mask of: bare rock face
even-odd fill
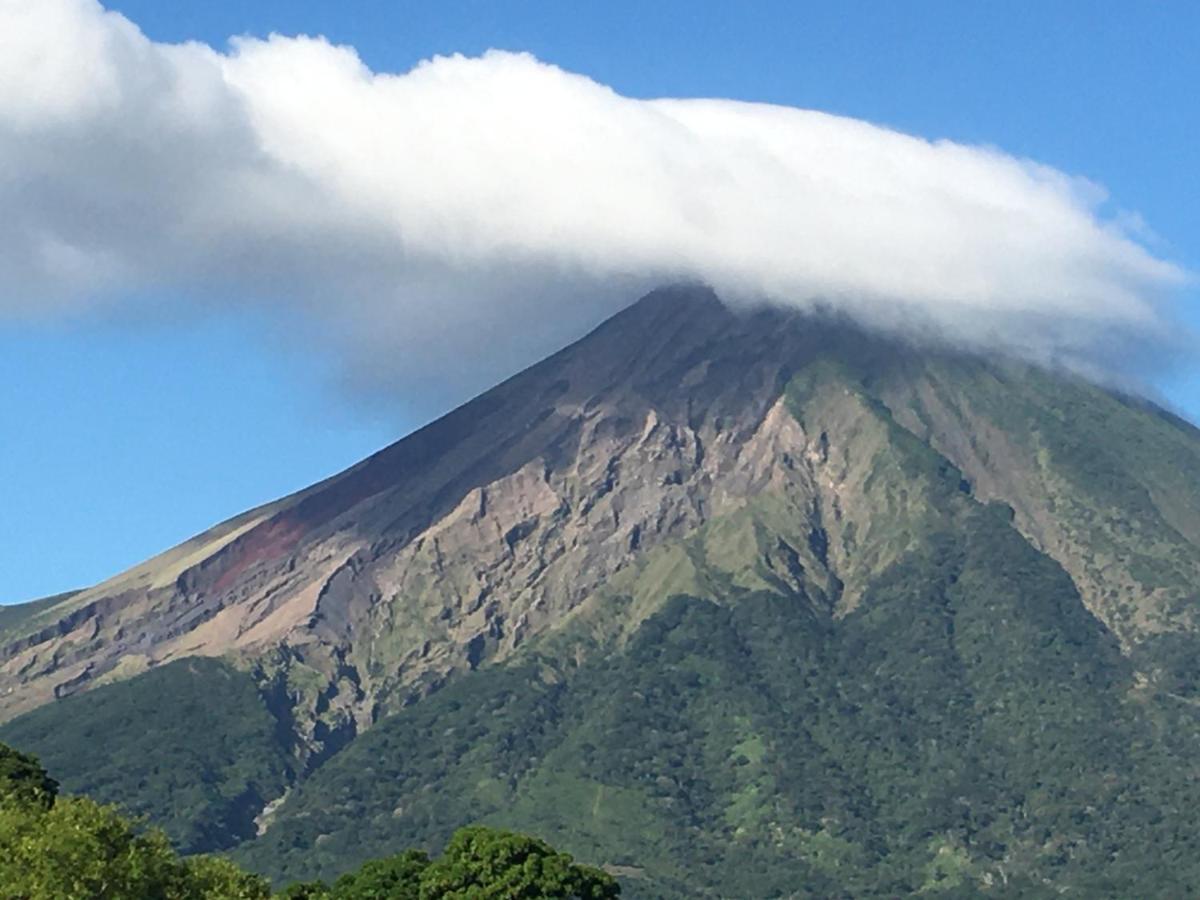
[[[657,292],[579,342],[358,465],[312,488],[232,520],[145,564],[30,617],[0,638],[0,715],[7,718],[45,702],[187,655],[231,655],[256,671],[293,708],[312,752],[459,672],[506,655],[554,625],[639,554],[686,533],[768,487],[797,426],[780,404],[790,365],[812,338],[774,312],[733,315],[706,291],[678,289]]]
[[[807,594],[834,616],[854,607],[859,586],[906,548],[902,523],[921,515],[889,455],[899,441],[920,441],[964,472],[963,489],[1013,505],[1022,532],[1071,571],[1093,611],[1129,640],[1148,628],[1167,628],[1176,584],[1196,574],[1200,527],[1161,483],[1147,513],[1171,518],[1182,548],[1168,554],[1180,577],[1160,584],[1138,580],[1139,563],[1114,532],[1101,565],[1089,552],[1095,537],[1056,518],[1053,501],[1098,505],[1084,490],[1065,491],[1032,436],[1005,427],[943,357],[915,364],[912,355],[841,325],[768,310],[732,312],[704,289],[676,288],[653,293],[587,337],[348,470],[293,496],[237,517],[103,584],[31,611],[0,633],[0,719],[185,656],[227,656],[255,673],[268,697],[293,725],[303,756],[321,759],[379,718],[461,673],[509,656],[569,621],[586,621],[611,639],[622,630],[605,611],[623,597],[622,616],[637,616],[654,597],[701,579],[694,554],[707,554],[706,567],[748,587],[775,582]],[[810,383],[799,401],[788,386],[830,355],[861,364],[853,377],[837,369]],[[1123,401],[1081,386],[1092,399],[1135,414]]]

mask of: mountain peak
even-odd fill
[[[606,595],[600,588],[639,568],[649,553],[737,511],[765,492],[796,509],[797,523],[786,544],[828,543],[833,549],[799,564],[843,585],[846,604],[855,597],[855,571],[873,571],[889,557],[880,544],[865,555],[830,544],[843,519],[883,520],[878,509],[853,509],[853,495],[893,481],[876,472],[891,451],[916,442],[933,467],[944,466],[980,500],[1010,504],[1023,535],[1070,569],[1097,612],[1121,635],[1142,634],[1184,588],[1147,587],[1135,575],[1132,538],[1112,535],[1116,569],[1097,568],[1085,559],[1085,534],[1064,528],[1054,512],[1063,477],[1045,453],[1075,453],[1061,423],[1088,410],[1166,433],[1171,447],[1190,438],[1161,417],[1087,386],[1027,370],[917,352],[838,321],[776,308],[730,309],[705,287],[679,285],[652,292],[578,341],[349,469],[290,497],[245,513],[114,579],[56,602],[8,616],[0,659],[0,714],[9,714],[191,655],[233,655],[259,666],[264,679],[298,665],[317,671],[327,694],[295,702],[335,710],[322,728],[350,733],[460,672],[509,655]],[[1200,535],[1200,519],[1173,496],[1169,467],[1140,464],[1135,489],[1152,496],[1146,522],[1167,520],[1186,548]],[[1172,582],[1184,585],[1197,565],[1172,561]],[[910,451],[898,449],[891,465],[910,466]],[[1182,447],[1171,465],[1195,465]]]
[[[434,843],[459,824],[484,817],[541,830],[647,878],[651,896],[784,895],[804,880],[817,896],[913,893],[951,873],[985,884],[1087,857],[1115,845],[1152,853],[1156,838],[1092,828],[1104,803],[1173,804],[1193,786],[1164,731],[1194,741],[1196,597],[1200,576],[1200,438],[1154,407],[1036,369],[913,349],[828,318],[778,308],[727,309],[710,290],[682,285],[655,291],[580,340],[331,479],[228,521],[116,578],[79,593],[8,610],[0,626],[0,711],[5,739],[44,755],[69,788],[120,801],[119,783],[189,851],[245,844],[244,852],[281,877],[328,875],[394,843]],[[185,759],[194,779],[131,778],[128,762],[166,755]],[[111,734],[112,766],[94,756],[94,734]]]

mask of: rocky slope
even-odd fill
[[[710,297],[667,292],[612,320],[588,338],[327,482],[232,520],[129,572],[7,624],[0,653],[0,708],[4,717],[183,656],[232,654],[313,689],[295,702],[323,708],[331,726],[353,729],[368,725],[381,711],[491,657],[501,657],[555,622],[640,553],[685,532],[767,486],[793,423],[778,406],[790,359],[812,351],[813,338],[800,328],[777,335],[773,314],[726,342],[729,314]],[[711,354],[716,336],[728,345]]]

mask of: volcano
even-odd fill
[[[896,896],[924,891],[956,896],[1193,896],[1200,892],[1200,790],[1193,761],[1200,746],[1200,431],[1147,401],[1027,364],[899,343],[844,321],[771,308],[734,311],[703,287],[655,290],[584,338],[337,476],[225,522],[111,580],[73,594],[3,609],[0,633],[0,740],[37,753],[66,788],[117,801],[163,826],[185,851],[225,850],[281,880],[332,875],[405,845],[437,847],[455,827],[476,820],[534,832],[621,876],[627,897]]]

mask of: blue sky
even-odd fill
[[[1200,271],[1199,105],[1193,97],[1200,80],[1200,5],[1192,3],[747,3],[560,3],[210,2],[120,0],[110,3],[156,41],[200,40],[222,49],[230,34],[321,34],[353,46],[373,70],[401,72],[435,53],[523,50],[634,97],[712,96],[806,107],[872,121],[921,136],[996,146],[1104,184],[1120,208],[1138,212],[1152,228],[1151,249],[1190,270]],[[0,412],[7,427],[0,458],[8,487],[0,523],[0,602],[22,600],[95,582],[237,512],[328,475],[411,430],[413,404],[344,391],[333,359],[311,344],[289,344],[244,306],[216,304],[184,316],[99,313],[52,319],[0,318]],[[1195,420],[1200,419],[1200,381],[1192,370],[1161,381],[1168,397]],[[1184,290],[1185,318],[1200,327],[1195,287]],[[169,297],[150,297],[141,306],[170,308]]]

